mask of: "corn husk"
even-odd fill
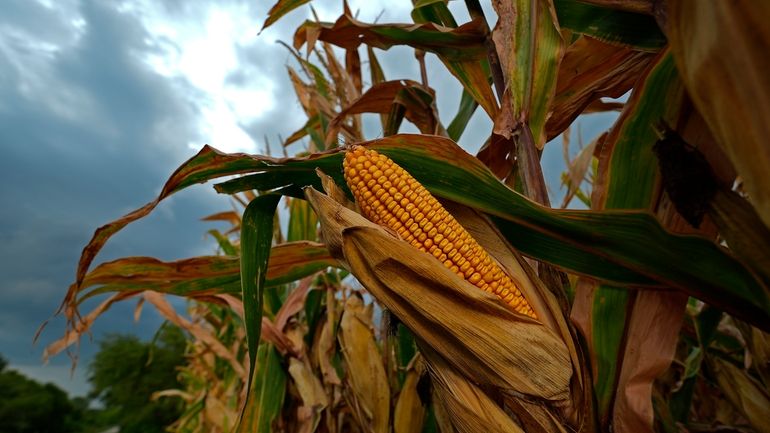
[[[422,372],[418,369],[414,367],[408,370],[394,409],[393,424],[393,429],[394,433],[418,433],[422,432],[426,411],[425,407],[418,394],[417,387]]]
[[[356,296],[351,296],[346,302],[340,324],[339,340],[344,358],[347,365],[348,379],[354,398],[353,404],[354,414],[360,426],[366,431],[372,433],[388,433],[389,429],[390,401],[390,389],[387,377],[373,333],[371,319],[371,309],[364,306],[362,300]]]
[[[475,433],[479,432],[498,433],[515,433],[524,432],[519,425],[500,408],[483,390],[457,371],[439,355],[423,344],[420,344],[422,352],[427,359],[434,389],[434,394],[450,419],[455,430],[460,433]]]
[[[415,249],[389,232],[309,187],[305,195],[318,214],[324,239],[333,254],[345,263],[367,290],[402,321],[421,340],[438,353],[460,373],[483,387],[489,386],[511,394],[522,394],[532,398],[555,402],[568,400],[572,368],[569,351],[562,339],[548,327],[537,321],[511,311],[494,296],[482,291],[454,274],[431,256]]]

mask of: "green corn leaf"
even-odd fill
[[[289,219],[287,237],[287,241],[291,242],[303,240],[315,240],[317,237],[317,218],[307,202],[303,200],[294,199],[290,199],[289,206]]]
[[[472,96],[465,90],[463,90],[461,100],[456,115],[447,128],[448,135],[452,140],[457,141],[459,140],[466,128],[468,123],[478,107],[478,104]]]
[[[234,256],[238,254],[237,247],[233,246],[228,237],[224,235],[217,230],[212,229],[207,232],[216,239],[219,246],[224,254]]]
[[[580,34],[584,34],[603,41],[646,51],[658,51],[666,45],[667,40],[652,16],[648,15],[608,8],[583,2],[579,0],[554,0],[553,2],[560,26]]]
[[[254,377],[256,359],[260,338],[262,315],[263,293],[272,241],[274,216],[277,205],[281,197],[277,195],[262,195],[251,201],[244,211],[241,227],[241,252],[240,271],[244,312],[244,319],[247,336],[250,362],[250,374],[249,388]]]
[[[235,433],[269,433],[273,431],[272,424],[274,419],[280,414],[286,390],[287,375],[281,364],[281,356],[271,344],[262,343],[256,352],[256,368],[252,370],[247,398]]]

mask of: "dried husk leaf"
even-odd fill
[[[524,430],[528,433],[567,433],[568,429],[563,425],[563,421],[553,413],[552,409],[538,402],[532,402],[525,399],[512,396],[506,396],[505,402],[507,407],[517,415],[519,422]],[[590,431],[589,427],[584,430],[570,428],[569,431]]]
[[[302,399],[303,404],[301,412],[309,415],[306,420],[301,426],[300,430],[311,432],[315,430],[321,418],[321,413],[328,405],[328,398],[321,382],[313,372],[306,358],[302,360],[292,357],[289,359],[289,366],[288,371],[292,378]]]
[[[329,250],[333,257],[337,258],[345,268],[350,269],[344,259],[342,232],[345,228],[352,226],[360,226],[378,228],[379,226],[371,222],[360,214],[345,208],[342,205],[311,187],[306,187],[305,192],[306,198],[319,216],[319,222],[321,222],[321,237]],[[323,185],[330,187],[333,192],[338,189],[334,183],[330,181],[330,185]],[[336,194],[330,194],[333,198]]]
[[[568,190],[564,198],[560,207],[565,208],[580,188],[584,180],[589,167],[593,159],[594,152],[598,142],[604,138],[603,134],[593,140],[587,146],[583,147],[575,158],[570,161],[567,159],[567,184]],[[568,158],[568,144],[565,144],[564,151],[565,155],[565,159]]]
[[[541,323],[508,309],[495,297],[462,280],[428,254],[419,252],[405,242],[395,238],[387,231],[308,187],[306,195],[318,214],[324,238],[335,246],[329,245],[330,250],[337,251],[342,244],[343,256],[353,273],[364,286],[422,340],[444,356],[462,373],[484,385],[551,401],[564,401],[569,398],[569,386],[572,370],[569,351],[560,337]]]
[[[361,427],[372,433],[388,433],[389,429],[390,401],[390,388],[387,376],[384,369],[371,326],[371,312],[367,313],[362,301],[358,296],[351,296],[345,304],[345,309],[340,322],[340,330],[339,339],[347,366],[348,378],[354,395],[358,404],[355,412]]]
[[[393,423],[394,433],[418,433],[422,432],[426,412],[425,407],[418,394],[417,387],[420,377],[420,372],[413,368],[408,371],[394,409]]]
[[[320,328],[320,331],[313,346],[312,352],[318,365],[322,375],[324,383],[331,385],[341,385],[341,381],[337,374],[337,372],[331,362],[331,358],[335,351],[335,343],[334,332],[335,320],[334,307],[332,306],[327,309],[327,315]],[[333,296],[331,290],[327,294],[327,305],[334,305],[328,301]]]
[[[206,394],[204,409],[205,417],[208,422],[215,425],[221,431],[226,432],[231,430],[238,418],[238,414],[229,408],[227,406],[218,396],[212,393]]]
[[[459,373],[443,358],[424,344],[420,344],[421,350],[426,358],[430,373],[433,380],[434,391],[438,401],[437,405],[442,405],[455,430],[461,433],[476,433],[480,432],[499,433],[511,433],[524,432],[483,390]]]
[[[752,378],[743,370],[731,363],[715,357],[709,357],[709,366],[713,371],[720,388],[727,398],[746,418],[757,431],[763,433],[770,433],[770,417],[768,417],[768,408],[770,408],[770,397],[767,392],[757,381]]]
[[[338,203],[349,209],[354,210],[356,206],[354,202],[350,201],[343,190],[337,186],[333,178],[319,169],[316,169],[316,173],[320,179],[323,188],[327,195],[333,199]]]
[[[431,398],[433,402],[432,407],[435,415],[436,423],[439,432],[444,433],[457,433],[457,432],[447,411],[447,410],[440,400],[438,393],[435,388],[432,388]]]
[[[395,104],[399,104],[404,110],[404,117],[413,123],[423,134],[433,134],[437,132],[438,117],[420,97],[410,98],[403,98],[405,94],[418,92],[435,98],[433,90],[415,81],[406,79],[389,81],[372,86],[359,98],[353,101],[331,120],[327,129],[325,140],[328,146],[335,142],[340,128],[346,119],[351,116],[364,113],[378,113],[385,114],[389,113]]]
[[[229,363],[237,375],[244,379],[248,377],[244,366],[238,360],[235,354],[225,346],[221,342],[214,333],[197,323],[192,322],[177,314],[175,310],[162,294],[154,291],[147,291],[142,294],[146,300],[155,306],[158,312],[165,318],[174,324],[187,331],[196,339],[200,341],[210,348],[215,354]]]
[[[760,377],[766,386],[770,387],[770,334],[764,332],[756,328],[752,327],[747,331],[751,334],[747,342],[752,355],[752,364]]]

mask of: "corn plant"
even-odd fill
[[[444,1],[413,1],[412,24],[370,24],[357,21],[346,7],[334,24],[308,20],[293,35],[291,81],[308,121],[282,145],[305,141],[307,151],[295,157],[227,154],[208,146],[176,169],[155,201],[98,229],[85,249],[63,307],[71,330],[48,350],[54,354],[76,341],[111,303],[140,295],[196,337],[184,389],[159,394],[184,396],[189,411],[173,428],[177,431],[532,432],[769,431],[770,385],[770,187],[762,180],[770,165],[770,153],[762,143],[770,123],[770,75],[764,74],[770,35],[761,25],[770,17],[766,2],[551,0],[493,2],[497,18],[492,27],[477,0],[465,1],[471,21],[459,24]],[[216,232],[223,254],[168,263],[133,256],[91,268],[92,260],[111,235],[152,211],[160,201],[183,188],[235,175],[214,185],[217,192],[233,195],[246,209],[211,217],[231,221],[238,238]],[[569,191],[561,207],[551,207],[539,155],[583,113],[621,109],[617,121],[570,162],[563,179]],[[454,120],[443,126],[425,72],[425,54],[435,55],[464,89]],[[413,47],[424,80],[386,79],[375,51],[398,45]],[[456,143],[478,107],[493,123],[486,142],[474,157]],[[163,302],[167,294],[196,300],[196,320],[183,319]],[[364,137],[362,113],[379,113],[383,138]],[[265,27],[305,2],[282,1],[272,7]],[[85,299],[110,294],[93,312],[81,318],[77,308]],[[420,134],[398,134],[404,120],[412,123]],[[275,223],[282,214],[290,216],[286,234]],[[577,196],[588,210],[564,209]],[[280,212],[281,197],[286,197],[289,212]],[[361,56],[366,56],[369,75],[366,82]],[[604,100],[628,94],[625,103]]]

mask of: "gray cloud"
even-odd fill
[[[3,206],[0,210],[0,266],[4,277],[0,287],[0,352],[15,365],[33,366],[39,362],[42,347],[63,334],[63,320],[53,320],[36,348],[31,345],[34,330],[57,308],[69,283],[73,280],[77,257],[96,227],[152,199],[175,167],[193,154],[187,143],[204,143],[199,133],[197,108],[190,103],[191,88],[178,80],[169,80],[151,71],[141,58],[156,49],[146,43],[150,36],[134,14],[117,12],[110,3],[86,1],[67,13],[46,8],[30,1],[6,2],[0,22],[0,110],[0,178]],[[228,200],[213,193],[209,188],[195,188],[177,195],[159,207],[157,212],[114,237],[96,262],[127,255],[151,255],[166,259],[214,252],[214,242],[203,235],[213,224],[198,222],[198,218],[229,207]],[[161,319],[149,312],[138,325],[133,323],[130,304],[115,306],[95,327],[95,336],[118,331],[131,332],[148,337],[157,327]],[[96,348],[86,340],[82,346],[82,357],[87,360]],[[54,366],[68,364],[68,359],[64,355],[53,359]]]

